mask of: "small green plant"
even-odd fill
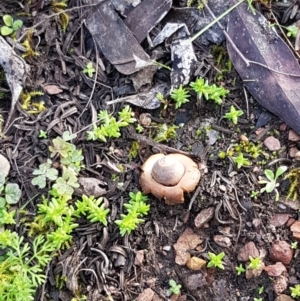
[[[216,267],[223,270],[224,268],[223,261],[223,257],[224,259],[225,254],[226,253],[222,252],[218,254],[217,255],[211,252],[208,252],[208,257],[209,255],[210,260],[207,265],[207,267]]]
[[[254,269],[258,270],[260,267],[262,262],[260,257],[252,258],[254,257],[249,256],[250,263],[249,264],[247,268],[250,269]]]
[[[246,271],[241,263],[239,266],[235,267],[238,277],[239,276]]]
[[[241,151],[237,157],[233,157],[234,162],[237,164],[237,168],[240,169],[244,164],[244,166],[248,166],[250,165],[250,161],[246,158],[244,158],[244,156],[242,152]]]
[[[79,216],[88,214],[87,219],[91,221],[90,222],[94,223],[96,222],[100,222],[104,225],[107,226],[107,215],[110,211],[111,210],[105,208],[105,204],[103,202],[103,198],[101,198],[95,199],[93,195],[88,197],[84,195],[83,195],[81,201],[78,201],[74,204],[76,205],[76,209],[74,213],[75,216],[79,217]]]
[[[129,193],[129,195],[130,199],[128,203],[123,205],[127,209],[127,214],[121,214],[121,218],[120,220],[116,220],[115,223],[119,226],[120,232],[120,233],[123,237],[125,234],[129,234],[134,230],[135,230],[140,223],[144,222],[145,221],[139,217],[141,217],[148,214],[151,205],[147,204],[148,197],[143,195],[140,191],[136,193]]]
[[[293,298],[300,297],[300,284],[295,285],[294,287],[290,287],[291,295]]]
[[[261,298],[254,298],[253,301],[263,301],[263,299]]]
[[[21,191],[17,183],[6,183],[4,175],[0,172],[0,209],[5,207],[7,204],[10,205],[18,203],[18,202],[20,199],[21,195]]]
[[[231,120],[234,125],[236,125],[238,122],[238,117],[242,115],[243,115],[243,111],[241,110],[236,110],[234,106],[231,106],[230,108],[230,112],[226,113],[224,116],[224,118]]]
[[[10,15],[3,15],[3,17],[2,18],[5,25],[0,28],[0,31],[2,36],[6,36],[11,35],[18,31],[23,25],[23,24],[22,20],[13,20],[13,17]]]
[[[171,293],[175,295],[179,295],[180,294],[182,285],[178,284],[177,284],[175,280],[171,279],[170,281],[169,279],[169,286],[170,286],[168,290]]]
[[[168,141],[177,137],[176,128],[177,130],[178,126],[172,125],[168,126],[167,124],[163,123],[164,124],[159,124],[156,130],[156,134],[154,138],[152,139],[158,143],[165,142],[163,141]]]
[[[256,200],[260,192],[255,190],[253,192],[252,190],[250,197]]]
[[[86,68],[82,71],[87,74],[88,74],[89,77],[93,77],[94,72],[96,72],[95,68],[93,66],[92,62],[88,62],[90,63],[87,63]]]
[[[229,91],[220,86],[219,87],[214,84],[209,86],[208,81],[207,79],[205,82],[204,78],[199,78],[194,82],[190,83],[191,88],[197,93],[197,97],[201,99],[202,95],[204,96],[206,100],[212,100],[219,105],[223,104],[222,103],[222,98],[224,98],[229,92]]]
[[[118,120],[110,114],[105,110],[101,111],[98,115],[99,120],[101,123],[100,127],[95,124],[93,126],[93,130],[87,132],[88,137],[86,138],[89,140],[100,140],[106,142],[106,138],[117,138],[121,136],[121,132],[120,131],[122,127],[125,127],[132,123],[133,123],[137,120],[133,116],[133,112],[129,106],[125,106],[122,111],[118,113],[119,116]]]
[[[48,135],[46,131],[44,131],[41,129],[39,133],[39,137],[38,135],[39,138],[47,139],[48,136],[46,135]]]
[[[298,242],[292,242],[291,244],[291,248],[295,250],[295,248],[296,250],[298,246]]]
[[[275,176],[272,170],[266,169],[264,171],[266,178],[266,179],[261,180],[260,179],[259,184],[265,184],[265,188],[264,186],[260,191],[261,193],[265,192],[270,193],[274,191],[275,191],[276,195],[276,201],[280,200],[279,199],[279,193],[276,187],[280,186],[279,185],[277,182],[278,177],[284,173],[287,169],[287,166],[280,166],[276,171]]]
[[[299,30],[297,26],[295,25],[291,25],[287,27],[282,27],[285,28],[287,31],[287,36],[290,37],[296,38],[298,31]]]
[[[258,293],[259,295],[263,294],[264,290],[264,286],[260,286],[258,290]]]
[[[171,93],[170,97],[175,101],[175,107],[176,109],[181,107],[182,105],[183,104],[189,102],[189,99],[188,99],[190,96],[189,91],[185,88],[181,87],[183,86],[181,85],[176,89],[174,89]]]

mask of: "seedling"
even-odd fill
[[[254,298],[253,301],[263,301],[263,299],[261,298]]]
[[[38,135],[39,138],[47,139],[48,135],[47,137],[47,132],[42,130],[42,128],[39,133],[39,137]]]
[[[231,106],[230,108],[230,112],[225,114],[224,118],[231,120],[234,125],[236,125],[238,122],[238,117],[242,115],[243,115],[243,111],[241,110],[237,110],[233,107],[235,106]]]
[[[100,127],[95,124],[93,126],[93,130],[87,132],[87,140],[100,140],[106,142],[106,138],[117,138],[121,136],[121,132],[120,131],[122,127],[125,127],[132,123],[133,123],[137,120],[133,116],[134,114],[129,106],[125,106],[122,111],[118,113],[119,116],[118,120],[110,114],[105,110],[99,112],[98,118],[101,123]]]
[[[18,202],[20,199],[21,195],[21,191],[17,183],[7,183],[5,182],[5,178],[1,172],[0,174],[0,208],[4,208],[8,203],[10,205],[18,203]]]
[[[294,287],[290,287],[291,295],[293,298],[300,297],[300,284],[295,285]]]
[[[89,77],[93,77],[94,72],[96,72],[95,68],[93,66],[92,62],[89,62],[86,66],[86,67],[83,71],[83,72],[88,74]]]
[[[168,291],[173,294],[175,295],[179,295],[180,293],[180,292],[182,285],[178,284],[177,284],[175,280],[171,279],[169,282],[170,287],[169,287]]]
[[[297,36],[297,35],[299,28],[295,25],[290,25],[292,26],[284,27],[287,31],[287,36],[290,37],[296,38]]]
[[[292,250],[293,249],[297,249],[298,243],[299,242],[292,242],[291,245]]]
[[[129,234],[134,230],[135,230],[140,223],[144,222],[145,221],[139,217],[141,217],[148,214],[148,213],[150,209],[150,205],[147,204],[148,198],[148,197],[143,195],[141,192],[133,193],[132,192],[129,194],[130,198],[129,203],[125,204],[124,205],[124,206],[127,210],[127,214],[121,214],[121,220],[116,220],[115,223],[119,226],[120,232],[120,233],[123,237],[125,234]]]
[[[235,267],[238,277],[239,276],[246,271],[241,263],[239,266]]]
[[[256,200],[260,192],[258,191],[252,191],[250,197],[255,199]]]
[[[254,269],[258,270],[260,268],[262,261],[261,263],[261,259],[260,257],[254,258],[250,256],[249,255],[250,264],[249,262],[248,269]]]
[[[244,166],[248,166],[250,165],[250,161],[246,158],[245,159],[242,152],[240,152],[238,156],[239,157],[233,157],[234,162],[237,164],[237,168],[240,169],[244,164]]]
[[[264,170],[265,175],[267,179],[260,180],[259,183],[260,184],[267,184],[259,191],[262,193],[266,191],[268,193],[275,191],[276,195],[276,201],[280,200],[279,199],[279,194],[276,188],[277,187],[279,186],[279,183],[277,183],[277,180],[280,175],[281,175],[288,169],[287,166],[280,166],[276,171],[275,176],[273,172],[273,171],[268,169]]]
[[[176,109],[181,107],[182,105],[183,104],[189,102],[189,99],[190,95],[188,90],[182,87],[182,85],[180,85],[179,88],[173,90],[170,96],[175,102],[175,107]]]
[[[204,96],[206,100],[211,100],[215,101],[216,104],[221,105],[222,103],[222,98],[224,98],[229,92],[229,91],[220,86],[219,87],[214,84],[209,86],[208,81],[207,79],[205,82],[204,78],[199,78],[194,82],[190,83],[191,88],[197,93],[197,97],[200,99],[203,95]]]
[[[177,130],[178,126],[172,125],[168,126],[168,125],[164,123],[159,125],[158,124],[156,135],[153,139],[158,143],[165,142],[163,141],[168,141],[177,137],[176,128]]]
[[[3,17],[2,18],[5,25],[1,27],[0,31],[2,36],[6,36],[14,34],[17,31],[23,26],[23,24],[22,20],[13,20],[13,17],[10,15],[3,15]]]
[[[225,254],[226,253],[222,252],[216,255],[216,254],[209,252],[208,251],[208,255],[210,259],[210,260],[207,265],[207,267],[216,267],[223,270],[224,268],[223,261],[223,257],[224,259]]]
[[[263,294],[264,290],[264,286],[260,286],[262,287],[259,287],[258,292],[259,295]]]

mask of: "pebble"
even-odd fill
[[[277,296],[275,300],[273,301],[294,301],[294,299],[287,295],[281,294],[282,295]]]
[[[275,262],[281,262],[285,265],[289,265],[292,259],[293,255],[293,251],[290,246],[286,241],[276,241],[272,246],[270,250],[270,258]]]
[[[135,300],[140,301],[152,301],[152,300],[154,296],[154,291],[152,289],[148,288],[146,289],[140,294],[139,295],[137,299]]]
[[[290,215],[288,214],[276,214],[272,216],[270,220],[270,224],[276,227],[278,227],[282,226],[287,222],[290,217]]]
[[[300,141],[300,137],[295,131],[290,129],[289,132],[288,136],[288,140],[291,141],[295,142]]]
[[[215,208],[213,207],[209,207],[202,210],[201,211],[196,217],[194,221],[195,226],[196,228],[200,228],[202,227],[209,221],[214,217]]]
[[[280,149],[281,148],[280,141],[276,138],[272,136],[268,137],[264,140],[264,145],[271,151],[276,151]]]
[[[221,235],[215,235],[214,238],[213,237],[215,243],[220,246],[223,247],[227,248],[231,246],[231,241],[228,237]]]
[[[186,266],[190,269],[196,271],[200,270],[204,267],[206,266],[206,261],[200,258],[194,256],[190,258],[187,262]]]
[[[252,242],[248,242],[239,250],[238,257],[237,257],[239,262],[240,261],[245,262],[249,260],[249,256],[255,258],[259,257],[259,252],[254,243]]]
[[[275,263],[277,264],[271,265],[266,266],[264,270],[266,271],[269,276],[273,277],[277,277],[281,275],[286,273],[286,267],[280,262]]]

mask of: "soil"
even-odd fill
[[[77,8],[84,4],[79,1],[68,1],[70,19],[66,32],[62,31],[60,20],[57,16],[48,18],[53,12],[49,1],[21,1],[1,1],[0,6],[1,15],[8,14],[18,17],[20,12],[26,12],[22,18],[26,29],[44,20],[48,26],[36,26],[32,43],[40,55],[26,58],[32,70],[24,89],[28,91],[41,90],[46,93],[36,101],[44,101],[47,109],[39,114],[30,114],[17,105],[9,124],[5,124],[11,106],[9,89],[4,82],[0,88],[7,89],[0,104],[6,131],[0,142],[0,153],[10,160],[11,168],[8,179],[20,185],[23,194],[17,208],[25,208],[34,217],[42,195],[47,192],[32,185],[33,171],[49,157],[48,147],[55,138],[67,130],[78,135],[72,142],[83,151],[85,168],[81,176],[97,178],[102,181],[110,212],[108,226],[104,227],[99,223],[93,224],[84,218],[78,221],[79,227],[74,230],[72,243],[58,252],[47,269],[47,282],[36,290],[35,300],[82,300],[79,296],[86,296],[87,300],[158,300],[177,300],[218,301],[275,300],[277,296],[274,284],[279,276],[270,276],[264,271],[258,276],[246,280],[245,274],[237,275],[236,268],[242,263],[244,267],[248,262],[239,261],[238,256],[246,243],[253,242],[266,266],[276,263],[270,256],[270,250],[276,241],[285,241],[289,245],[296,241],[290,227],[298,218],[299,205],[297,201],[286,203],[286,196],[290,183],[281,176],[278,181],[279,201],[275,201],[275,192],[261,193],[255,198],[252,192],[259,191],[263,186],[258,183],[266,168],[276,171],[279,166],[286,165],[291,169],[298,166],[294,150],[298,150],[300,138],[296,135],[296,141],[290,141],[291,129],[275,116],[258,129],[257,119],[264,110],[243,87],[241,80],[233,68],[220,74],[228,58],[225,51],[224,58],[218,63],[214,53],[215,45],[194,44],[198,60],[202,65],[200,72],[211,84],[221,85],[230,91],[221,107],[192,95],[189,102],[177,110],[170,100],[167,107],[150,110],[131,105],[137,121],[143,112],[151,114],[152,122],[141,134],[145,138],[137,140],[136,124],[122,129],[121,137],[105,141],[87,141],[86,130],[92,128],[92,105],[97,111],[106,109],[116,116],[126,103],[107,106],[106,102],[112,99],[134,94],[131,77],[120,74],[101,52],[96,51],[90,35],[84,24],[84,12],[90,8]],[[129,200],[129,193],[141,190],[139,179],[143,162],[152,154],[159,152],[170,153],[176,150],[187,153],[198,165],[201,172],[201,180],[194,192],[185,194],[185,203],[174,206],[170,206],[148,194],[151,209],[141,225],[129,235],[122,237],[114,223],[124,211],[123,204]],[[194,248],[186,247],[184,252],[209,262],[209,252],[216,254],[224,252],[224,269],[204,267],[196,271],[179,264],[174,245],[188,229],[202,241]],[[284,274],[286,287],[278,293],[290,295],[289,287],[300,283],[300,265],[297,247]],[[160,143],[153,143],[155,127],[164,123],[177,126],[176,137]],[[238,169],[234,159],[250,142],[259,147],[258,158],[251,157],[251,153],[246,154],[251,164]],[[99,70],[96,85],[83,71],[88,61],[102,60],[106,71]],[[236,126],[223,117],[232,105],[244,111]],[[296,1],[287,1],[288,5],[272,8],[280,20],[288,15]],[[153,83],[169,82],[169,71],[158,69],[153,78]],[[170,296],[168,292],[170,278],[182,285],[180,296]],[[199,226],[195,222],[196,217],[207,208],[213,208],[214,214]],[[270,146],[262,144],[268,136],[280,141],[280,149],[274,152]],[[105,276],[100,272],[105,258],[92,248],[100,249],[109,260],[109,270]],[[18,225],[8,227],[27,237],[27,226],[20,220]],[[128,155],[135,140],[141,145],[137,156],[133,158]],[[255,6],[265,14],[269,12],[265,1],[256,1]],[[76,278],[80,287],[76,297],[71,289],[72,277]],[[171,52],[166,47],[162,63],[169,64]],[[279,214],[289,214],[283,223],[275,224]],[[44,89],[49,84],[60,90],[53,92]],[[47,131],[47,138],[38,138],[40,130]],[[233,154],[222,159],[218,156],[231,150]],[[174,1],[173,6],[186,7],[186,3]],[[289,22],[295,22],[300,12],[297,5],[297,13]],[[141,45],[152,55],[145,40]],[[148,288],[155,292],[155,297],[150,297]],[[158,24],[155,29],[158,33],[163,26]],[[226,51],[226,41],[220,47]],[[141,253],[142,259],[141,263],[136,259]],[[124,170],[117,172],[121,164]],[[216,133],[218,138],[212,142]]]

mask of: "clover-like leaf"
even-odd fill
[[[37,186],[41,189],[45,188],[46,186],[46,176],[44,175],[40,175],[38,176],[33,178],[31,182],[33,185]]]
[[[20,29],[23,25],[23,21],[21,20],[15,20],[12,25],[13,30],[16,31]]]
[[[13,33],[15,31],[11,28],[6,26],[2,26],[0,30],[1,31],[1,35],[3,36],[7,36]]]
[[[13,183],[7,183],[5,189],[5,198],[7,203],[10,204],[16,204],[20,199],[21,195],[21,191],[18,185],[19,184]]]
[[[72,134],[68,131],[65,131],[63,134],[63,140],[65,141],[69,141],[76,138],[77,136],[76,134]]]
[[[7,15],[3,15],[3,18],[2,16],[4,24],[9,27],[12,27],[13,23],[13,19],[11,15],[5,14]]]
[[[1,197],[0,198],[0,208],[4,208],[6,204],[6,202],[5,198]]]

